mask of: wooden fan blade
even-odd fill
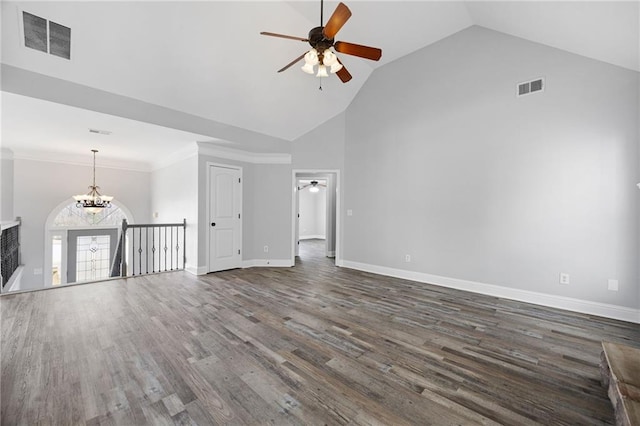
[[[278,71],[278,73],[282,72],[286,70],[304,58],[306,52],[294,60]]]
[[[323,30],[323,35],[329,40],[333,39],[338,32],[346,22],[351,16],[351,12],[347,6],[343,3],[339,3],[339,4],[328,21]]]
[[[341,61],[338,58],[338,62],[344,66],[341,69],[335,73],[340,79],[343,83],[346,83],[352,79],[352,76]]]
[[[360,57],[371,60],[378,61],[381,57],[382,53],[381,49],[350,43],[337,41],[334,45],[335,50],[341,53],[347,54]]]
[[[261,35],[264,35],[269,36],[282,38],[296,40],[304,42],[308,42],[309,41],[307,38],[303,38],[299,37],[286,35],[268,32],[260,32]]]

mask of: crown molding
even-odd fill
[[[251,152],[212,145],[204,142],[197,142],[198,152],[200,154],[207,155],[219,158],[257,164],[291,164],[292,160],[292,157],[290,153],[263,153]]]
[[[14,155],[13,151],[7,148],[0,148],[0,159],[7,160],[12,160],[14,159]]]
[[[13,160],[24,160],[50,162],[71,165],[86,166],[91,167],[93,163],[92,157],[82,154],[73,154],[58,152],[32,151],[25,151],[13,150]],[[101,157],[96,164],[96,168],[103,168],[144,172],[150,172],[151,168],[149,163],[138,161],[134,161]]]
[[[179,150],[164,158],[152,163],[151,170],[149,171],[156,171],[165,168],[182,161],[197,155],[199,151],[197,143],[193,143]]]

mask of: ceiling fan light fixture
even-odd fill
[[[334,74],[339,71],[343,68],[343,65],[339,62],[336,61],[336,62],[331,65],[330,67],[330,71],[333,75]]]
[[[313,48],[307,52],[304,57],[305,63],[305,65],[309,65],[313,66],[317,64],[318,64],[319,60],[318,57],[318,53],[315,48]]]
[[[318,67],[318,71],[316,75],[318,77],[328,77],[327,68],[325,65],[319,65]]]
[[[322,61],[325,66],[331,66],[338,61],[336,55],[330,50],[328,49],[323,52],[323,61]]]
[[[319,188],[317,186],[313,186],[309,188],[309,191],[313,193],[315,193],[319,192]]]
[[[309,63],[305,63],[301,68],[302,71],[309,74],[314,74],[315,72],[314,67],[313,65]]]

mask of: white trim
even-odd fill
[[[335,242],[335,262],[336,266],[342,266],[343,262],[342,257],[342,247],[341,228],[342,224],[341,187],[341,171],[338,169],[293,169],[292,173],[291,226],[291,257],[290,262],[292,266],[295,265],[296,247],[296,219],[297,213],[296,209],[297,185],[297,175],[314,174],[335,174],[336,202],[335,207],[336,211],[336,221],[335,225],[336,229]]]
[[[238,161],[256,164],[291,164],[292,158],[290,153],[259,153],[244,151],[236,149],[216,146],[214,147],[205,145],[205,143],[197,142],[198,150],[199,154],[207,155],[223,159]]]
[[[3,160],[12,160],[14,159],[14,155],[13,151],[7,148],[2,147],[1,149],[0,147],[0,159]]]
[[[165,158],[159,160],[152,163],[150,171],[156,171],[170,166],[198,155],[198,145],[195,143],[193,143],[184,148],[177,151],[173,153]]]
[[[306,235],[304,236],[300,235],[299,238],[300,240],[315,239],[319,239],[324,240],[326,239],[326,235]]]
[[[90,156],[86,155],[61,152],[31,151],[26,150],[22,151],[14,151],[13,160],[23,160],[47,162],[71,165],[92,167],[93,164]],[[135,161],[119,160],[101,157],[98,164],[96,165],[96,169],[112,169],[133,171],[142,172],[149,172],[153,170],[148,163]]]
[[[208,225],[211,217],[210,206],[211,202],[210,198],[211,192],[210,184],[211,178],[211,167],[221,167],[239,171],[240,177],[239,211],[241,219],[239,233],[240,247],[239,247],[241,254],[239,268],[242,264],[242,258],[244,255],[244,248],[242,247],[244,222],[243,199],[244,178],[243,167],[239,166],[207,161],[206,164],[206,192],[205,196],[206,204],[206,251],[205,249],[206,257],[205,273],[214,272],[216,271],[211,271],[210,258],[211,233]],[[201,270],[198,267],[198,272]],[[199,272],[198,275],[202,275]]]
[[[24,265],[19,265],[12,275],[9,280],[4,286],[9,290],[3,290],[2,293],[5,293],[20,290],[20,286],[21,280],[24,270]]]
[[[198,267],[193,265],[187,264],[185,266],[185,271],[192,274],[193,275],[203,275],[207,274],[207,266],[202,266]]]
[[[503,298],[555,308],[587,314],[600,316],[640,324],[640,309],[636,309],[615,305],[601,303],[561,296],[559,296],[483,283],[441,276],[374,265],[345,260],[340,266],[387,276],[425,283]]]
[[[0,222],[0,233],[5,230],[19,225],[22,223],[19,221],[3,221],[5,222]]]
[[[263,267],[290,267],[294,266],[290,259],[253,259],[249,260],[242,261],[242,268]]]

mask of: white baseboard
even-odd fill
[[[242,264],[242,268],[261,267],[290,267],[294,266],[290,259],[254,259],[250,260],[244,260]]]
[[[302,236],[302,235],[298,237],[301,240],[314,239],[318,239],[325,240],[327,236],[323,235],[308,235]]]
[[[640,324],[640,309],[636,309],[615,305],[601,303],[566,297],[553,295],[483,283],[446,277],[424,273],[404,270],[344,260],[340,266],[372,273],[420,282],[482,294],[497,297],[515,300],[550,307],[587,314],[605,317]]]
[[[194,275],[204,275],[208,273],[207,268],[208,270],[207,266],[202,266],[198,267],[193,265],[187,264],[185,266],[185,270],[190,273]]]

